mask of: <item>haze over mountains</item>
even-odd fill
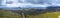
[[[0,8],[9,9],[14,9],[12,10],[21,9],[24,7],[25,8],[41,8],[39,9],[44,8],[45,8],[49,6],[60,6],[60,0],[5,0],[3,1],[1,0],[1,4],[0,2],[1,5],[0,5]],[[3,5],[5,6],[1,6],[2,5]]]

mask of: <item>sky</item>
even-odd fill
[[[37,4],[25,3],[20,3],[16,2],[19,0],[4,0],[2,3],[2,5],[6,5],[6,7],[27,7],[27,5],[30,5],[30,7],[46,7],[51,5],[44,3],[46,4],[40,5],[42,4]],[[7,1],[7,2],[12,1],[14,2],[12,4],[8,4],[4,3]],[[60,4],[56,3],[52,3],[52,5],[57,6],[55,5],[60,6]],[[23,2],[24,2],[24,0],[20,0]],[[57,1],[58,0],[56,0],[56,1]]]

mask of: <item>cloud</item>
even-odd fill
[[[46,3],[42,5],[41,4],[37,4],[25,3],[18,3],[18,0],[7,0],[9,1],[13,1],[15,3],[10,4],[6,4],[8,8],[9,7],[27,7],[27,5],[30,5],[34,7],[44,7],[51,6],[48,4]],[[51,5],[58,6],[60,6],[60,4],[56,3],[58,1],[56,0],[57,1],[53,0],[55,1],[50,0],[52,1],[52,4]],[[24,0],[20,0],[23,2],[24,2]]]

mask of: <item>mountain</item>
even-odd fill
[[[21,10],[26,9],[26,10],[34,8],[37,9],[46,9],[46,7],[33,7],[29,5],[30,6],[20,7],[8,7],[4,5],[2,5],[1,4],[0,9],[7,10]]]
[[[5,10],[22,10],[22,8],[20,7],[12,7],[0,6],[0,9]]]

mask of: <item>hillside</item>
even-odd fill
[[[27,18],[59,18],[60,14],[60,12],[50,12],[52,13],[47,13],[38,15],[34,16],[30,16]]]
[[[4,10],[0,10],[0,18],[21,18],[19,14],[11,12],[11,11]]]

